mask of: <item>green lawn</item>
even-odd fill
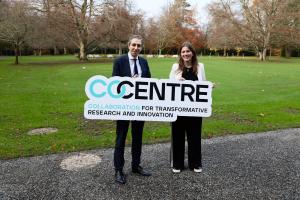
[[[49,56],[35,57],[20,57],[20,66],[12,65],[14,57],[0,58],[0,158],[4,159],[23,156],[40,155],[65,151],[71,151],[114,146],[115,126],[114,121],[96,121],[83,119],[83,106],[87,98],[84,92],[85,83],[89,77],[98,74],[110,76],[112,69],[112,60],[100,60],[88,63],[79,63],[74,56]],[[200,59],[205,65],[207,79],[217,84],[213,92],[213,113],[212,117],[205,119],[203,125],[203,138],[229,134],[238,134],[252,132],[256,132],[300,126],[300,59],[288,59],[272,58],[271,61],[261,62],[254,58],[239,58],[201,57]],[[169,123],[147,122],[145,126],[144,142],[149,143],[170,141],[170,130]],[[172,64],[177,60],[172,58],[158,59],[159,58],[148,59],[153,78],[167,78]],[[54,127],[60,129],[57,133],[39,136],[30,136],[26,134],[29,130],[41,127]]]

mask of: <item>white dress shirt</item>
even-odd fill
[[[133,77],[134,73],[134,58],[135,60],[136,58],[136,62],[138,71],[138,77],[141,77],[142,73],[141,67],[139,62],[139,58],[138,56],[135,58],[129,53],[128,52],[129,62],[129,63],[131,71],[131,74]]]

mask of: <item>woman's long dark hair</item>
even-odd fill
[[[192,68],[192,70],[193,74],[197,75],[198,71],[198,62],[196,52],[194,48],[190,42],[184,42],[179,49],[178,56],[179,54],[179,69],[177,69],[181,72],[183,72],[185,65],[184,66],[184,61],[181,56],[181,51],[183,47],[187,47],[192,53],[193,54],[191,62]]]

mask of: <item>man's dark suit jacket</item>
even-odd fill
[[[112,76],[131,77],[131,71],[129,62],[129,58],[127,54],[126,54],[117,58],[114,63],[113,69]],[[147,78],[151,78],[151,74],[149,68],[147,60],[139,56],[139,60],[138,60],[141,67],[142,73],[141,77]]]
[[[125,142],[128,129],[130,121],[126,120],[117,120],[116,133],[117,133],[115,149],[114,156],[114,162],[115,170],[122,170],[124,165],[124,154]],[[144,121],[131,121],[132,127],[131,131],[132,133],[132,169],[137,169],[140,163],[141,152],[142,148],[142,136]],[[126,54],[117,58],[114,63],[112,76],[128,77],[132,77],[129,61],[129,56]],[[143,58],[139,56],[139,63],[141,67],[142,72],[141,77],[147,78],[151,78],[150,70],[149,69],[148,62]]]

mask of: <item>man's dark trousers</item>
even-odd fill
[[[116,138],[116,142],[114,156],[114,161],[115,169],[118,170],[122,170],[124,165],[124,155],[125,143],[130,121],[124,120],[118,120],[116,126],[117,124],[116,131],[117,136]],[[142,135],[144,123],[144,121],[131,121],[132,145],[131,154],[132,152],[132,168],[136,168],[139,167],[142,148]]]

